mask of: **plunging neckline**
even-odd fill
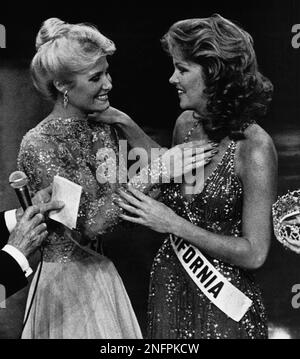
[[[211,173],[206,179],[204,182],[203,186],[202,191],[193,195],[192,195],[190,200],[186,199],[182,193],[180,192],[182,198],[185,205],[190,205],[194,202],[196,198],[204,193],[208,183],[215,174],[219,168],[223,163],[231,147],[231,146],[236,142],[232,140],[228,145],[223,155],[219,161],[216,166]]]

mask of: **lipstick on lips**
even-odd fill
[[[184,92],[184,90],[180,88],[176,87],[177,92],[179,96],[183,94]]]
[[[98,100],[104,102],[108,100],[108,94],[106,93],[107,94],[97,95],[96,98]]]

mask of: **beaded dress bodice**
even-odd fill
[[[236,142],[232,141],[229,145],[221,160],[208,178],[206,180],[202,192],[193,196],[192,200],[186,200],[181,193],[181,189],[179,184],[167,187],[164,191],[163,198],[164,202],[169,206],[177,213],[192,222],[192,223],[212,232],[228,235],[241,236],[242,193],[243,195],[242,184],[239,178],[235,173],[234,164],[234,155],[236,147]]]
[[[211,303],[195,284],[182,267],[174,251],[168,237],[163,244],[155,258],[151,273],[151,277],[148,314],[149,321],[148,334],[150,338],[180,339],[223,338],[241,337],[246,338],[266,336],[266,320],[260,292],[253,280],[252,275],[240,268],[210,257],[203,253],[219,272],[238,288],[253,300],[253,306],[239,324],[234,322]],[[242,220],[243,186],[235,171],[235,153],[237,142],[231,141],[223,157],[215,169],[205,181],[202,192],[193,196],[191,201],[185,199],[181,193],[181,185],[177,184],[166,186],[163,192],[162,200],[180,216],[200,227],[213,233],[236,237],[237,242],[242,234]]]
[[[83,190],[79,209],[77,227],[78,231],[76,240],[84,244],[97,239],[97,234],[101,233],[101,227],[97,233],[87,231],[89,226],[94,224],[95,218],[105,203],[110,202],[119,182],[99,184],[96,177],[97,168],[99,164],[97,157],[97,151],[103,148],[112,150],[116,157],[110,158],[109,151],[104,161],[118,161],[117,135],[109,125],[90,123],[86,119],[69,118],[65,119],[59,118],[54,118],[42,122],[26,134],[22,141],[18,159],[18,167],[28,175],[30,188],[33,193],[51,184],[55,175],[59,175],[82,186]],[[46,261],[68,262],[87,255],[82,251],[65,235],[65,229],[58,225],[50,228],[50,231],[44,251]],[[103,215],[105,221],[116,220],[117,215],[107,210]]]

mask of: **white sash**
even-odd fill
[[[247,296],[234,286],[209,262],[197,248],[180,238],[170,235],[170,239],[173,249],[182,265],[190,277],[211,302],[229,317],[238,323],[242,319],[253,303]]]

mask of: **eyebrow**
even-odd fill
[[[174,64],[176,66],[186,66],[188,65],[183,62],[179,61],[175,61]]]
[[[99,71],[97,72],[89,75],[89,77],[90,79],[99,75],[104,71]]]
[[[108,70],[109,66],[108,64],[102,71],[98,71],[89,75],[89,78],[92,78],[103,73],[104,72]]]

